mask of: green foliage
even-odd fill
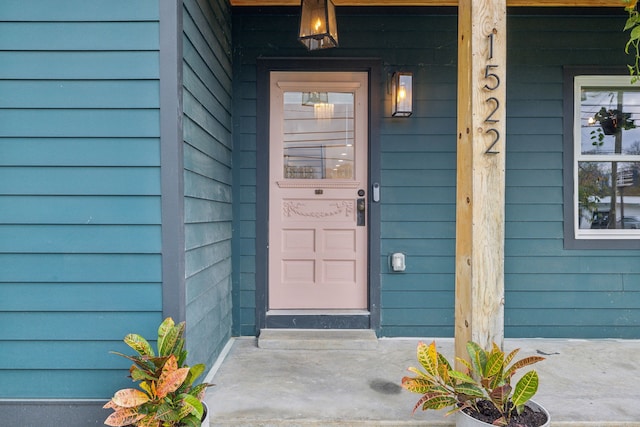
[[[630,30],[629,38],[625,46],[625,53],[630,54],[630,51],[634,58],[634,63],[628,67],[631,77],[631,83],[637,82],[640,78],[640,14],[636,8],[637,0],[623,0],[625,5],[625,9],[628,13],[628,17],[625,25],[623,31]]]
[[[603,131],[601,127],[597,127],[599,128],[596,128],[590,132],[590,138],[594,147],[600,147],[604,144],[604,140],[605,136]]]
[[[599,163],[591,162],[580,162],[578,165],[578,180],[579,184],[578,189],[578,201],[581,208],[587,209],[592,212],[596,211],[598,203],[600,202],[601,198],[606,196],[610,191],[607,172],[600,169]]]
[[[177,324],[170,318],[166,318],[158,328],[157,355],[147,340],[136,334],[128,334],[123,341],[137,353],[137,355],[129,355],[113,352],[134,362],[129,370],[132,380],[139,383],[140,390],[134,389],[123,389],[116,392],[113,397],[103,408],[115,410],[104,423],[109,426],[164,427],[199,427],[203,416],[204,409],[202,403],[205,391],[211,384],[201,383],[194,386],[194,381],[205,371],[205,365],[199,364],[189,367],[184,364],[188,352],[184,348],[184,340],[185,322]]]
[[[468,371],[462,372],[452,369],[446,358],[437,351],[435,341],[428,346],[420,341],[417,348],[417,358],[422,368],[409,368],[416,376],[402,378],[402,388],[422,395],[413,409],[414,413],[419,407],[423,410],[451,408],[446,415],[468,408],[478,410],[477,402],[481,400],[490,401],[502,416],[494,421],[494,425],[507,425],[514,410],[520,414],[525,405],[535,394],[538,388],[538,374],[534,371],[528,371],[512,389],[511,380],[517,370],[545,359],[538,356],[530,356],[511,363],[517,354],[519,349],[506,354],[494,343],[491,350],[485,351],[477,343],[469,342],[466,346],[470,361],[457,359]]]

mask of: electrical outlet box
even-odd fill
[[[405,271],[406,267],[405,260],[405,254],[403,253],[393,253],[390,258],[390,262],[392,271],[397,272],[401,272]]]

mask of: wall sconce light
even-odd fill
[[[299,31],[299,41],[306,46],[308,50],[313,50],[336,47],[338,46],[338,38],[335,11],[335,7],[332,0],[302,0],[301,5],[301,11]]]
[[[393,102],[392,111],[392,116],[397,117],[409,117],[412,113],[412,100],[413,96],[412,91],[412,72],[395,72],[392,77],[392,98]]]

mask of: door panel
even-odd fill
[[[368,304],[367,261],[367,229],[364,221],[367,195],[367,73],[337,72],[271,72],[269,235],[269,309],[366,309]]]

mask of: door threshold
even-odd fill
[[[271,309],[266,312],[267,315],[335,315],[368,315],[371,313],[367,310],[355,309]]]
[[[311,329],[370,329],[371,325],[370,318],[370,312],[367,310],[346,310],[342,309],[334,310],[328,310],[268,310],[266,314],[265,326],[267,328]]]

